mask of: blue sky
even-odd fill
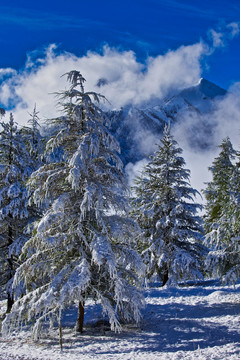
[[[221,86],[227,88],[235,82],[240,81],[239,59],[240,55],[240,39],[228,25],[233,23],[238,25],[240,20],[240,0],[185,0],[181,1],[173,0],[94,0],[51,1],[13,0],[9,2],[1,1],[0,8],[0,43],[1,49],[0,68],[10,67],[18,70],[24,67],[28,52],[39,51],[48,45],[54,43],[58,45],[58,52],[69,52],[82,57],[89,49],[100,53],[103,45],[107,44],[120,50],[133,50],[138,60],[143,63],[148,57],[166,53],[170,49],[174,50],[183,45],[191,45],[201,40],[209,44],[218,36],[219,42],[213,54],[203,61],[202,66],[203,70],[202,75]]]

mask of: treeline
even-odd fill
[[[104,96],[93,92],[85,92],[84,87],[85,80],[77,70],[66,73],[70,88],[58,94],[62,108],[62,116],[49,120],[47,136],[41,136],[39,116],[35,106],[29,120],[29,126],[19,129],[11,113],[9,121],[1,121],[0,146],[0,278],[1,292],[7,301],[7,312],[3,324],[3,333],[18,329],[25,325],[31,325],[34,336],[38,337],[44,324],[58,322],[61,329],[62,310],[75,303],[78,309],[76,331],[83,332],[85,302],[89,298],[101,303],[103,313],[107,314],[112,330],[120,331],[123,323],[130,321],[139,322],[144,301],[141,287],[148,281],[157,280],[162,285],[176,284],[180,281],[201,279],[205,276],[217,276],[227,283],[236,283],[239,277],[240,219],[240,154],[234,150],[229,138],[224,139],[220,147],[220,152],[209,169],[212,174],[212,181],[207,184],[204,193],[206,200],[205,215],[201,218],[198,213],[202,206],[194,200],[198,192],[190,185],[190,172],[185,166],[182,150],[172,136],[170,127],[166,126],[160,144],[130,191],[119,154],[119,145],[109,130],[110,120],[100,107],[100,101],[105,100]],[[0,109],[0,115],[4,117],[4,110]]]

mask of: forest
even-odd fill
[[[62,313],[75,303],[78,314],[74,331],[83,333],[85,305],[89,298],[99,304],[109,323],[112,331],[120,333],[125,323],[140,323],[145,301],[142,290],[155,282],[161,287],[174,286],[183,282],[217,278],[224,284],[238,284],[240,272],[240,151],[233,148],[230,138],[226,137],[219,146],[219,153],[209,168],[212,178],[202,191],[205,206],[196,202],[196,196],[201,194],[191,186],[191,174],[182,155],[183,151],[172,135],[170,125],[166,123],[160,143],[139,176],[135,178],[134,186],[129,188],[120,154],[121,150],[118,142],[110,131],[112,119],[101,108],[101,102],[107,101],[103,95],[93,92],[85,92],[84,85],[85,80],[79,71],[74,70],[65,74],[69,85],[68,90],[56,93],[63,114],[41,127],[37,105],[33,110],[27,126],[19,128],[12,113],[6,118],[5,111],[1,108],[0,157],[0,291],[2,301],[6,300],[6,311],[2,318],[2,333],[6,335],[12,332],[21,331],[22,327],[31,328],[34,339],[38,339],[46,328],[57,324],[61,335]]]

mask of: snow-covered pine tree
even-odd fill
[[[198,192],[191,187],[189,181],[190,171],[184,168],[185,162],[181,156],[182,150],[174,139],[170,132],[170,126],[166,126],[161,143],[138,179],[134,188],[135,195],[133,201],[134,213],[138,222],[144,233],[143,240],[141,244],[141,250],[144,261],[147,266],[147,277],[151,279],[155,274],[161,279],[162,285],[174,283],[183,279],[192,279],[201,278],[201,258],[204,248],[199,242],[201,239],[201,218],[197,215],[197,211],[202,207],[194,201],[195,196]]]
[[[98,104],[102,96],[93,92],[84,92],[84,77],[76,70],[67,73],[67,78],[70,82],[70,89],[59,94],[65,115],[54,120],[59,123],[59,132],[48,141],[46,152],[56,152],[58,157],[62,153],[62,159],[43,166],[31,176],[29,183],[35,191],[31,200],[40,205],[44,202],[49,202],[49,208],[36,226],[33,236],[24,247],[22,257],[25,261],[18,269],[14,279],[15,295],[20,297],[15,303],[11,312],[5,320],[4,329],[14,328],[23,321],[35,321],[33,332],[37,335],[45,319],[56,315],[60,323],[61,311],[76,301],[79,309],[76,330],[82,333],[84,313],[84,305],[87,299],[91,298],[101,303],[103,311],[108,316],[111,328],[118,332],[121,328],[119,314],[126,320],[133,319],[137,322],[140,318],[140,309],[143,303],[141,292],[138,287],[139,282],[137,274],[142,273],[144,268],[140,256],[133,249],[133,235],[137,224],[128,216],[128,205],[126,199],[126,181],[123,173],[122,164],[118,155],[119,148],[117,143],[106,127],[106,119]]]
[[[23,140],[11,113],[9,122],[1,122],[2,130],[0,134],[0,218],[1,264],[1,269],[0,273],[1,277],[1,284],[5,289],[8,298],[7,311],[10,311],[14,300],[11,291],[11,281],[17,266],[18,258],[22,245],[27,240],[23,230],[29,216],[28,207],[28,193],[25,184],[31,172],[31,167],[29,154],[26,148]]]
[[[28,120],[29,128],[24,128],[28,131],[26,131],[27,135],[27,140],[26,138],[29,147],[29,151],[31,158],[34,163],[35,169],[36,171],[42,164],[42,160],[43,146],[44,140],[40,133],[40,119],[38,115],[39,113],[36,109],[36,103],[35,105],[32,114],[28,114],[30,115],[30,119]]]
[[[238,162],[234,165],[233,161],[236,153],[232,146],[230,139],[226,137],[220,146],[221,150],[219,156],[214,159],[213,164],[210,168],[213,178],[212,182],[207,184],[207,188],[204,192],[207,200],[206,209],[206,228],[205,243],[209,246],[210,250],[206,260],[206,269],[212,275],[220,277],[223,282],[228,283],[235,283],[239,280],[240,274],[240,257],[239,253],[240,243],[240,170]]]
[[[235,155],[235,151],[230,140],[228,136],[227,138],[223,140],[220,146],[219,145],[220,151],[219,155],[215,158],[212,165],[209,169],[211,171],[213,180],[205,185],[208,187],[203,191],[207,202],[206,209],[206,215],[204,216],[205,224],[205,230],[207,233],[211,231],[215,223],[217,223],[222,214],[222,209],[227,201],[228,202],[230,193],[229,192],[229,183],[234,171],[234,167],[233,162]]]
[[[22,139],[24,140],[25,146],[29,154],[29,163],[31,163],[32,172],[37,170],[44,162],[43,155],[44,147],[46,143],[47,139],[41,135],[40,130],[40,120],[38,114],[40,113],[36,109],[36,105],[35,105],[32,113],[29,113],[30,117],[27,122],[28,122],[29,126],[23,126],[19,131]]]

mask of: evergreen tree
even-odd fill
[[[30,120],[29,118],[28,123],[30,126],[27,132],[28,133],[27,142],[29,147],[29,151],[31,158],[34,163],[35,167],[35,171],[36,170],[42,165],[42,160],[43,146],[44,140],[40,133],[40,120],[38,114],[40,113],[36,110],[36,106],[35,104],[32,114],[30,114]]]
[[[141,245],[141,249],[144,260],[147,266],[147,275],[149,279],[154,275],[158,275],[163,285],[176,282],[181,279],[196,278],[201,277],[200,266],[200,257],[203,251],[203,247],[198,242],[201,238],[201,219],[196,214],[201,205],[194,203],[194,198],[197,193],[189,184],[190,171],[184,168],[185,162],[181,156],[182,150],[177,145],[177,143],[170,134],[170,127],[166,127],[160,145],[141,175],[136,181],[135,192],[135,197],[133,201],[134,211],[136,218],[144,232],[144,239]]]
[[[9,123],[1,122],[2,130],[0,134],[0,165],[1,169],[0,174],[0,224],[1,258],[1,283],[2,287],[7,286],[6,292],[8,300],[7,311],[10,311],[14,300],[11,291],[11,283],[17,264],[19,255],[22,247],[27,237],[23,230],[27,222],[29,216],[28,205],[28,193],[25,184],[31,172],[31,167],[29,155],[23,140],[11,113]]]
[[[213,166],[209,168],[212,171],[213,181],[209,183],[205,192],[207,201],[206,208],[206,230],[205,241],[210,249],[206,262],[206,269],[212,275],[219,276],[225,283],[236,283],[240,276],[240,258],[239,254],[240,240],[240,170],[238,161],[234,166],[233,161],[236,153],[233,148],[229,138],[226,138],[220,146],[221,150],[219,156],[213,162]]]
[[[36,105],[35,105],[32,113],[29,113],[30,117],[27,122],[28,122],[29,126],[25,126],[20,129],[20,132],[23,139],[24,139],[25,145],[29,153],[34,170],[36,170],[42,165],[43,161],[43,156],[44,146],[46,142],[46,139],[41,135],[40,130],[41,126],[40,125],[40,120],[38,115],[39,113],[36,109]]]
[[[16,294],[19,298],[5,322],[5,328],[14,327],[22,320],[36,321],[33,332],[38,335],[42,323],[48,317],[57,316],[60,324],[62,310],[74,302],[78,303],[78,315],[76,330],[82,332],[84,315],[84,305],[88,297],[100,302],[109,319],[111,328],[117,331],[121,329],[120,318],[139,320],[143,300],[138,285],[137,273],[144,271],[140,256],[133,249],[133,233],[137,225],[128,216],[125,180],[120,159],[118,155],[119,146],[105,125],[107,120],[98,105],[101,95],[84,91],[84,79],[78,71],[72,71],[67,74],[70,85],[70,89],[59,94],[65,115],[53,121],[59,125],[59,131],[47,142],[46,153],[56,153],[58,160],[43,166],[31,176],[29,183],[34,190],[32,201],[39,205],[46,201],[50,207],[36,226],[32,237],[24,247],[22,257],[25,261],[18,269],[14,279],[14,286]]]
[[[234,169],[233,160],[235,156],[235,152],[232,146],[230,139],[228,137],[223,140],[221,145],[219,146],[220,150],[219,156],[215,158],[212,165],[209,169],[211,171],[213,180],[207,184],[207,186],[204,192],[207,202],[205,220],[205,229],[207,233],[213,229],[214,224],[218,222],[222,214],[222,210],[225,205],[229,200],[230,193],[229,192],[229,186],[230,178],[232,177]]]

